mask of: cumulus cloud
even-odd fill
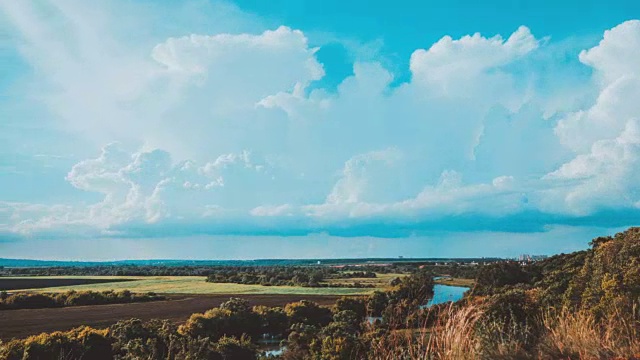
[[[436,94],[444,94],[450,96],[465,97],[473,91],[478,91],[479,87],[483,87],[485,91],[502,90],[493,94],[501,96],[507,95],[502,87],[512,80],[510,74],[501,68],[525,56],[538,47],[538,41],[531,33],[527,27],[523,26],[518,29],[506,40],[499,35],[489,38],[484,37],[479,33],[453,40],[449,35],[444,37],[434,44],[427,50],[423,49],[417,50],[411,55],[410,66],[414,81],[427,84]]]
[[[581,62],[594,68],[602,78],[601,80],[606,84],[611,83],[622,77],[633,75],[639,75],[640,67],[637,61],[633,61],[640,55],[640,38],[637,33],[640,33],[640,20],[630,20],[604,32],[604,36],[598,45],[590,49],[584,50],[580,53],[579,58]]]
[[[402,229],[401,234],[448,221],[453,218],[495,226],[500,222],[531,217],[537,226],[638,206],[638,127],[640,86],[637,57],[640,46],[639,21],[629,21],[605,32],[602,42],[579,54],[581,64],[594,70],[577,93],[599,95],[594,98],[550,99],[554,84],[542,83],[537,54],[552,51],[524,25],[507,36],[474,34],[455,39],[448,36],[410,55],[410,80],[398,83],[395,74],[374,59],[353,64],[353,72],[332,91],[316,84],[326,73],[304,31],[284,26],[250,32],[224,31],[171,36],[134,44],[115,35],[116,21],[69,2],[46,2],[44,8],[33,4],[1,2],[2,8],[14,27],[25,60],[40,76],[24,79],[47,107],[47,120],[53,128],[64,129],[83,158],[70,169],[65,180],[79,192],[87,193],[86,202],[52,204],[2,203],[0,231],[24,233],[61,229],[127,235],[146,233],[184,234],[189,229],[203,233],[313,233],[326,231],[354,235],[378,235],[378,223]],[[108,144],[100,149],[81,146],[86,143]]]
[[[544,178],[554,185],[561,184],[561,189],[548,189],[544,192],[551,194],[547,202],[550,211],[565,211],[583,215],[592,213],[602,209],[621,209],[636,208],[640,200],[638,190],[638,165],[639,151],[638,122],[640,118],[640,108],[637,99],[640,94],[640,65],[632,60],[640,50],[640,21],[634,20],[626,22],[606,31],[603,38],[598,45],[580,53],[580,60],[594,69],[600,91],[599,95],[590,108],[571,113],[559,121],[555,131],[560,142],[575,153],[574,158],[548,174]]]
[[[2,210],[6,214],[7,228],[22,233],[44,231],[59,232],[65,229],[95,229],[97,233],[108,233],[112,227],[125,224],[152,224],[167,220],[198,220],[204,218],[220,218],[236,211],[248,211],[247,202],[237,201],[239,193],[249,190],[257,194],[270,192],[270,182],[273,171],[269,164],[257,162],[248,152],[224,154],[209,162],[200,164],[192,161],[174,163],[167,151],[157,150],[129,152],[116,142],[103,147],[99,157],[78,162],[67,175],[67,181],[80,190],[101,194],[102,200],[86,207],[81,205],[56,205],[52,206],[20,203],[3,203]]]

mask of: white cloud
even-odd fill
[[[386,189],[372,189],[372,185],[380,185],[386,183],[382,178],[392,179],[390,168],[402,155],[395,149],[392,148],[384,150],[371,152],[355,156],[346,162],[341,177],[336,183],[327,197],[326,202],[330,204],[353,203],[371,200],[371,196],[378,196],[384,193]],[[375,165],[379,165],[376,169]],[[390,181],[386,181],[387,185]]]
[[[600,44],[579,54],[581,63],[594,69],[593,78],[583,79],[578,94],[600,93],[587,107],[574,96],[554,100],[549,95],[566,93],[538,80],[546,69],[537,67],[537,54],[550,50],[523,25],[506,38],[476,34],[455,39],[446,36],[427,48],[415,50],[410,59],[410,81],[394,83],[394,74],[376,61],[354,63],[352,75],[344,79],[333,92],[314,83],[326,74],[304,32],[286,27],[249,32],[218,31],[207,34],[180,31],[180,36],[141,41],[122,41],[117,20],[85,5],[62,1],[40,4],[0,2],[22,43],[22,53],[36,74],[27,84],[48,107],[48,124],[67,133],[83,160],[76,163],[66,177],[70,185],[90,195],[86,203],[32,205],[5,201],[6,224],[0,230],[25,232],[57,228],[96,229],[101,232],[123,231],[129,223],[141,227],[200,222],[239,227],[281,218],[290,226],[316,231],[333,226],[346,228],[365,219],[417,222],[463,215],[500,218],[535,211],[556,215],[589,215],[603,209],[635,207],[638,203],[638,127],[640,86],[637,57],[640,47],[640,26],[637,21],[628,22],[606,32]],[[107,145],[96,158],[97,150],[81,146],[87,141]]]
[[[626,77],[632,75],[640,76],[640,65],[637,60],[640,56],[640,20],[630,20],[604,32],[603,38],[598,45],[590,49],[582,51],[579,56],[580,61],[596,70],[602,78],[603,84],[609,84],[617,80],[622,77]]]
[[[506,41],[499,35],[489,38],[484,37],[478,33],[455,40],[447,35],[434,44],[427,50],[421,49],[414,52],[411,57],[410,66],[415,82],[424,83],[431,88],[435,94],[458,97],[465,97],[482,88],[486,91],[503,90],[504,83],[512,81],[508,72],[500,69],[525,56],[538,47],[538,42],[527,27],[522,26],[513,33]],[[493,95],[505,96],[505,92],[501,91]]]
[[[564,189],[550,191],[550,197],[560,198],[562,203],[559,207],[581,215],[589,214],[603,208],[614,209],[640,207],[640,190],[637,186],[640,182],[640,125],[637,119],[628,122],[625,128],[617,138],[598,140],[592,146],[590,151],[579,155],[569,162],[564,164],[558,169],[544,176],[548,180],[569,182],[570,186]]]
[[[583,215],[592,213],[602,209],[625,209],[637,207],[640,202],[639,171],[640,149],[638,123],[640,119],[640,105],[637,100],[640,96],[640,64],[634,60],[640,52],[640,21],[635,20],[626,22],[606,31],[602,40],[597,46],[580,53],[580,61],[594,68],[600,89],[600,93],[595,102],[590,108],[572,113],[559,121],[555,131],[561,143],[573,151],[575,155],[573,159],[546,175],[545,179],[561,188],[547,190],[548,198],[545,202],[547,211],[565,211]]]

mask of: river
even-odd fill
[[[424,307],[428,307],[439,304],[449,302],[455,302],[463,298],[465,292],[470,289],[467,287],[446,285],[436,284],[434,286],[434,295]]]

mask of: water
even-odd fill
[[[463,298],[465,292],[469,290],[469,287],[455,286],[435,284],[434,287],[434,295],[432,299],[425,305],[420,306],[420,308],[427,308],[431,306],[452,301],[450,302],[455,302]],[[382,317],[367,317],[367,321],[372,324],[377,320],[382,321]]]
[[[266,357],[274,357],[282,355],[286,347],[281,346],[281,339],[277,338],[269,338],[266,333],[262,336],[265,338],[257,340],[261,350]]]
[[[470,289],[467,287],[436,284],[434,287],[434,294],[433,298],[429,300],[427,304],[422,306],[425,308],[435,305],[445,303],[450,301],[455,302],[463,298],[465,292]]]
[[[271,349],[264,351],[264,356],[269,357],[274,357],[282,355],[285,349],[285,347],[277,347],[279,348]]]

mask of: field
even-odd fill
[[[177,323],[184,322],[192,313],[203,312],[217,306],[231,297],[239,297],[247,300],[252,305],[282,306],[288,303],[305,299],[317,302],[322,305],[331,305],[341,296],[301,295],[271,295],[249,294],[242,295],[234,294],[221,294],[217,295],[199,295],[194,296],[176,295],[169,296],[169,300],[146,303],[136,303],[55,308],[22,310],[8,310],[0,311],[0,340],[7,340],[13,337],[21,338],[49,331],[66,330],[83,325],[101,328],[107,327],[120,320],[135,318],[146,320],[157,318],[170,320]]]
[[[29,288],[34,292],[64,292],[70,290],[91,290],[95,291],[116,290],[129,290],[133,292],[153,292],[161,294],[270,294],[293,295],[353,295],[368,294],[376,290],[372,288],[319,288],[288,286],[270,286],[223,283],[207,283],[204,277],[192,276],[148,276],[144,277],[92,276],[56,276],[54,277],[22,277],[0,278],[0,283],[9,279],[37,279],[44,282],[48,281],[52,282],[40,288]],[[81,285],[56,286],[61,282],[70,280],[92,282],[100,279],[103,283],[92,283]],[[344,282],[359,281],[363,283],[377,279],[348,279]],[[381,287],[389,281],[377,280]]]
[[[453,286],[472,287],[476,284],[474,279],[459,278],[443,277],[440,278],[436,279],[433,281],[437,284]]]
[[[108,283],[127,281],[131,280],[126,278],[119,279],[115,279],[107,277],[101,278],[80,278],[76,277],[72,278],[60,278],[56,279],[40,277],[14,277],[10,278],[6,277],[0,277],[0,290],[8,290],[33,289],[64,286],[73,286],[93,284]]]
[[[382,274],[378,273],[376,278],[357,278],[335,279],[329,279],[326,283],[333,284],[352,284],[358,282],[364,285],[372,285],[378,289],[385,289],[390,287],[390,283],[393,279],[397,278],[401,278],[408,275],[404,274],[397,274],[393,273],[389,274]],[[364,289],[369,290],[370,293],[372,289]]]
[[[389,287],[389,280],[404,275],[398,274],[379,274],[377,278],[358,278],[329,280],[333,283],[358,283],[373,285],[377,288],[315,288],[307,287],[250,285],[206,282],[204,277],[194,276],[76,276],[8,277],[0,277],[0,289],[11,287],[12,292],[21,291],[54,293],[58,292],[90,290],[94,291],[119,290],[128,290],[139,293],[152,292],[168,295],[168,300],[145,303],[134,303],[107,305],[78,306],[58,308],[0,311],[0,338],[5,340],[14,337],[24,337],[44,332],[69,329],[82,325],[86,325],[98,328],[106,327],[120,320],[135,318],[146,320],[154,318],[167,319],[176,322],[184,322],[192,313],[203,312],[216,306],[232,297],[247,299],[253,305],[283,306],[288,303],[305,299],[317,302],[322,305],[332,305],[340,296],[357,295],[366,295],[378,289]],[[22,291],[17,288],[20,283],[23,287]]]

